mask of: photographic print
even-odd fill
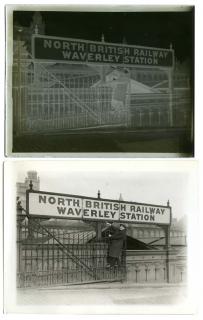
[[[152,162],[146,161],[117,161],[117,167],[114,161],[72,161],[16,161],[5,164],[5,213],[4,217],[5,253],[5,309],[9,311],[35,313],[47,312],[99,313],[154,313],[191,312],[192,304],[190,300],[192,291],[191,282],[195,286],[195,272],[191,272],[191,251],[188,250],[195,238],[194,228],[197,210],[196,175],[196,163],[192,161],[187,162],[161,161]]]
[[[194,115],[193,93],[194,89],[194,7],[186,6],[157,6],[131,7],[128,12],[121,12],[116,6],[110,9],[93,7],[90,11],[84,7],[72,11],[64,6],[58,8],[50,7],[18,7],[7,6],[7,80],[8,86],[7,95],[8,133],[7,154],[30,153],[77,153],[82,155],[89,153],[132,154],[137,156],[157,154],[162,157],[168,154],[189,157],[194,155],[193,119]]]

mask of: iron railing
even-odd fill
[[[89,230],[86,228],[73,231],[62,227],[50,227],[45,225],[38,219],[23,216],[19,214],[17,224],[17,287],[28,287],[60,285],[66,285],[72,283],[97,282],[106,281],[122,281],[126,278],[125,253],[125,247],[121,255],[119,265],[114,268],[107,268],[107,260],[109,241],[104,233],[100,240],[96,240],[96,234],[94,230]]]
[[[53,71],[48,65],[47,67],[41,63],[35,63],[32,58],[29,59],[15,59],[13,66],[13,106],[14,134],[19,134],[60,131],[103,126],[122,126],[130,128],[140,128],[171,127],[171,116],[174,127],[186,127],[191,126],[192,106],[191,91],[189,87],[182,88],[174,88],[173,94],[166,90],[160,91],[152,88],[153,93],[147,93],[133,94],[130,89],[129,85],[108,86],[104,81],[99,83],[100,77],[99,73],[93,74],[92,70],[82,74],[70,75]],[[173,111],[171,115],[171,100]]]

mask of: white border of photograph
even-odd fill
[[[26,160],[22,161],[17,160],[15,161],[7,161],[4,165],[4,178],[5,182],[4,189],[4,201],[5,205],[4,212],[4,269],[5,299],[5,311],[19,313],[57,313],[61,314],[65,313],[74,314],[190,314],[196,311],[198,298],[196,288],[198,284],[199,268],[197,261],[199,248],[198,247],[198,236],[196,231],[198,228],[198,218],[197,189],[198,163],[194,160],[177,160],[154,160],[150,161],[128,160],[66,160],[45,160],[41,161],[35,160],[30,161]],[[129,176],[133,173],[141,174],[152,173],[166,173],[170,176],[170,173],[181,173],[186,175],[188,179],[188,184],[185,188],[185,196],[179,201],[186,201],[187,205],[188,231],[188,263],[187,299],[182,303],[166,305],[107,305],[109,304],[101,305],[68,305],[19,305],[16,301],[16,222],[16,183],[20,172],[26,172],[30,166],[37,170],[41,167],[41,172],[43,172],[43,168],[48,168],[49,172],[54,172],[54,168],[60,168],[60,173],[63,167],[65,173],[73,175],[79,172],[89,172],[91,177],[103,172],[124,173]],[[71,184],[68,188],[68,184],[72,182],[67,180],[67,189],[71,189]],[[166,189],[166,199],[171,198]],[[73,184],[77,186],[77,180]]]

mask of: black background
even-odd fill
[[[71,12],[47,11],[41,12],[42,18],[45,23],[45,35],[77,38],[89,40],[100,41],[103,33],[106,42],[122,43],[124,41],[128,44],[167,48],[172,44],[177,59],[181,62],[186,60],[191,62],[193,61],[194,35],[194,7],[188,11],[164,12]],[[13,23],[29,27],[34,13],[33,11],[14,11],[13,16]]]

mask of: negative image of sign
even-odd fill
[[[33,56],[37,59],[79,63],[97,64],[134,65],[156,67],[160,66],[165,67],[172,67],[173,63],[173,51],[168,49],[160,48],[156,48],[128,45],[110,43],[76,39],[34,35],[32,45]]]

